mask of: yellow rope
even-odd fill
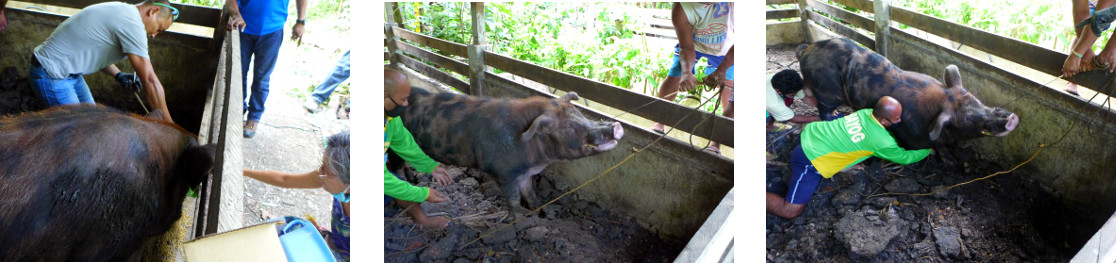
[[[1006,171],[1000,171],[986,176],[950,186],[945,188],[943,188],[926,193],[894,193],[890,192],[877,194],[868,195],[867,198],[888,195],[900,195],[921,196],[925,196],[934,194],[934,193],[950,189],[974,182],[986,179],[998,175],[1003,174],[1010,173],[1022,166],[1032,161],[1040,153],[1045,149],[1045,145],[1040,144],[1038,150],[1027,160],[1015,166],[1011,169]]]

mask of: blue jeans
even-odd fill
[[[89,88],[83,78],[81,74],[72,74],[63,79],[54,79],[47,75],[45,71],[42,67],[31,65],[29,74],[35,93],[39,97],[50,106],[84,103],[95,104]]]
[[[277,60],[279,50],[283,40],[283,29],[272,33],[259,36],[247,34],[242,32],[240,34],[241,39],[242,71],[244,92],[244,96],[248,98],[244,105],[244,109],[248,112],[248,120],[255,121],[259,121],[265,109],[265,104],[269,90],[270,75],[273,70]],[[254,55],[255,58],[253,72],[253,80],[249,94],[247,82],[248,71],[251,60]]]
[[[709,65],[705,71],[706,75],[712,74],[722,62],[724,56],[715,56],[699,52],[695,50],[695,64],[703,57],[707,58]],[[672,65],[668,73],[668,77],[681,77],[682,73],[681,71],[680,48],[676,43],[675,51],[673,53]],[[725,73],[727,80],[734,80],[734,66],[730,66]],[[696,70],[695,66],[692,70]]]
[[[343,56],[336,66],[335,66],[327,79],[314,89],[312,96],[313,100],[318,103],[321,103],[327,100],[337,86],[349,78],[350,74],[350,65],[349,50]]]

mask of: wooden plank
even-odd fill
[[[830,4],[824,3],[814,0],[807,0],[808,5],[812,8],[816,9],[833,17],[836,17],[844,22],[871,32],[876,32],[875,22],[871,19],[848,11]]]
[[[891,15],[892,20],[971,47],[993,55],[1053,76],[1062,76],[1061,68],[1068,55],[1023,41],[984,31],[926,15],[896,6],[891,6]],[[1108,77],[1100,71],[1092,71],[1077,75],[1067,80],[1097,90],[1102,90],[1103,84]]]
[[[846,6],[851,7],[858,10],[869,13],[874,13],[874,8],[872,2],[867,0],[830,0],[833,2]]]
[[[169,31],[162,33],[151,41],[162,43],[170,43],[204,49],[208,49],[212,39],[208,37],[186,34],[173,31]],[[62,15],[35,10],[23,9],[6,9],[7,12],[19,12],[39,18],[45,19],[56,20],[60,23],[69,17]]]
[[[808,15],[812,21],[814,21],[832,31],[847,38],[851,39],[861,44],[870,49],[875,50],[875,40],[861,33],[857,32],[851,28],[813,11],[809,11]]]
[[[419,44],[425,46],[450,53],[451,54],[460,57],[468,57],[466,46],[462,44],[439,39],[420,34],[415,32],[397,27],[393,27],[393,32],[397,37],[411,41]]]
[[[212,28],[216,28],[221,17],[221,9],[194,5],[186,5],[172,2],[171,5],[180,11],[180,17],[174,22],[204,26]],[[90,5],[106,2],[112,2],[109,0],[21,0],[24,2],[39,4],[81,9]]]
[[[407,56],[397,55],[400,62],[413,70],[454,88],[463,93],[470,94],[469,92],[471,88],[469,84],[422,62]]]
[[[765,6],[766,5],[772,5],[791,4],[795,4],[796,2],[796,0],[766,0]]]
[[[766,19],[769,20],[789,18],[795,18],[799,17],[799,9],[780,9],[776,10],[766,10]]]
[[[398,42],[398,49],[409,55],[434,64],[440,67],[445,68],[467,77],[470,74],[468,65],[463,62],[457,61],[417,47],[413,45],[403,42]]]
[[[683,120],[674,128],[733,147],[733,120],[725,117],[691,109],[677,104],[603,83],[562,72],[556,71],[530,63],[518,60],[502,55],[485,51],[485,60],[488,65],[561,90],[576,92],[584,98],[592,100],[669,126]]]
[[[884,57],[888,57],[889,52],[888,36],[890,32],[890,18],[889,5],[887,1],[878,1],[873,1],[876,23],[874,28],[876,33],[875,51]]]
[[[245,190],[243,171],[243,157],[242,153],[243,129],[242,116],[244,112],[243,105],[244,98],[242,82],[242,74],[239,65],[242,65],[239,34],[231,34],[227,37],[229,45],[227,61],[228,77],[226,81],[228,92],[225,103],[225,113],[219,123],[223,125],[220,136],[221,162],[214,162],[220,166],[221,182],[219,206],[220,212],[218,216],[217,232],[224,232],[244,227],[243,217]]]

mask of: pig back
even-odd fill
[[[146,238],[165,232],[180,215],[186,187],[199,184],[212,164],[212,148],[198,151],[192,135],[177,126],[123,113],[106,107],[93,105],[76,105],[51,108],[45,111],[0,120],[0,260],[35,261],[122,261],[134,253]]]

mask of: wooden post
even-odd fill
[[[885,57],[888,57],[888,44],[887,39],[889,35],[890,23],[890,13],[888,0],[873,0],[873,5],[876,25],[875,52]]]
[[[480,2],[471,3],[472,23],[472,44],[467,47],[468,51],[470,70],[470,89],[474,93],[470,95],[483,96],[483,83],[485,71],[487,67],[484,60],[484,50],[488,47],[485,35],[485,26],[484,3]]]
[[[810,29],[808,13],[808,6],[806,0],[796,0],[799,6],[800,16],[800,23],[802,28],[803,40],[807,43],[813,43],[812,35],[810,33]]]
[[[386,58],[392,66],[397,66],[399,62],[397,58],[397,48],[396,39],[393,32],[393,27],[398,26],[403,26],[399,23],[402,19],[398,15],[397,3],[391,2],[385,2],[385,13],[386,17],[385,21],[395,21],[393,22],[388,22],[384,23],[384,32],[386,40],[386,46],[388,50],[388,57]]]

